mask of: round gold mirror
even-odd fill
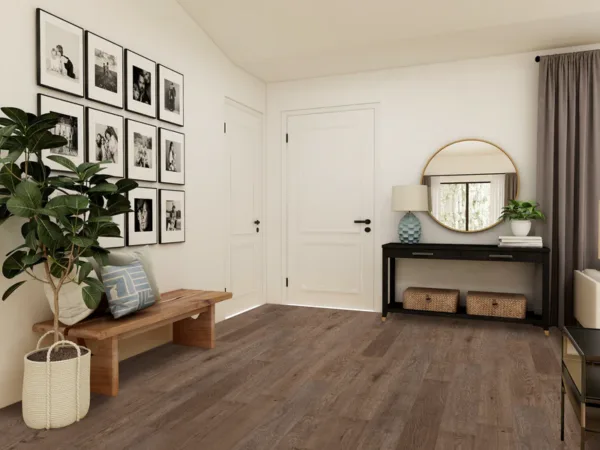
[[[429,187],[429,211],[431,216],[444,227],[458,232],[479,232],[490,229],[498,224],[502,208],[507,205],[509,201],[518,197],[519,181],[518,171],[513,161],[507,153],[495,144],[477,139],[467,139],[452,143],[440,149],[432,156],[423,170],[422,183]]]

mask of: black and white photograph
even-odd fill
[[[156,115],[157,101],[155,97],[156,93],[156,63],[130,50],[125,50],[126,72],[126,109],[155,119]]]
[[[157,144],[157,130],[155,126],[146,124],[129,119],[127,119],[127,176],[132,179],[143,181],[157,181]]]
[[[82,28],[38,8],[37,13],[37,76],[39,85],[77,96],[83,97],[84,85],[84,34]]]
[[[160,64],[158,66],[158,98],[159,102],[158,111],[158,118],[163,121],[171,123],[180,126],[184,126],[184,76],[179,73]]]
[[[159,180],[161,183],[185,185],[185,135],[181,133],[169,130],[163,128],[159,128],[160,156],[160,165]]]
[[[123,108],[123,48],[116,44],[93,33],[86,31],[86,60],[87,74],[86,95],[88,99],[119,108]]]
[[[128,221],[127,246],[154,244],[158,243],[158,231],[157,190],[153,188],[138,187],[127,194],[133,211],[128,214]]]
[[[118,178],[123,178],[125,174],[124,129],[124,118],[119,115],[109,113],[92,108],[87,108],[87,142],[88,162],[103,162],[104,171],[101,173]]]
[[[181,242],[185,242],[185,191],[170,190],[160,189],[160,243],[164,244]]]
[[[113,221],[119,228],[121,232],[121,237],[99,237],[99,243],[102,248],[109,249],[120,248],[126,246],[126,235],[127,231],[126,222],[127,214],[120,214],[112,217]]]
[[[84,139],[84,106],[38,93],[38,114],[44,114],[52,112],[58,115],[59,119],[58,123],[50,132],[63,137],[67,140],[67,144],[62,147],[51,149],[43,152],[44,164],[56,171],[68,171],[67,168],[48,159],[47,156],[54,155],[60,155],[70,159],[76,166],[85,162]]]

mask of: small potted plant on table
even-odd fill
[[[130,204],[125,194],[138,186],[136,182],[125,179],[114,184],[109,182],[109,176],[100,173],[103,169],[100,163],[84,163],[77,166],[69,159],[60,155],[51,155],[46,157],[73,172],[73,176],[52,176],[51,169],[43,164],[42,151],[67,145],[66,139],[51,132],[58,123],[58,116],[52,113],[36,116],[15,108],[1,108],[6,118],[0,118],[0,148],[7,156],[0,158],[0,225],[12,216],[22,219],[22,242],[7,255],[2,267],[3,276],[10,279],[25,274],[28,278],[48,285],[53,293],[54,321],[53,325],[54,343],[50,348],[38,349],[26,355],[23,388],[23,416],[27,425],[33,428],[57,428],[69,425],[85,416],[89,408],[90,390],[90,350],[63,339],[59,327],[60,290],[69,283],[83,284],[82,299],[90,309],[96,308],[103,294],[103,285],[97,278],[90,276],[92,265],[87,259],[92,257],[101,265],[105,264],[108,251],[99,245],[99,237],[120,237],[120,229],[113,221],[113,216],[130,212]],[[22,279],[8,288],[1,299],[5,300],[28,280]]]
[[[526,201],[510,200],[508,205],[503,208],[500,218],[505,221],[508,220],[511,222],[511,229],[514,236],[527,236],[531,229],[533,220],[545,220],[544,214],[538,209],[539,204],[534,202]]]

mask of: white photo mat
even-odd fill
[[[177,72],[164,66],[159,64],[158,69],[158,118],[163,121],[182,126],[184,125],[184,76]]]
[[[116,161],[114,162],[102,164],[104,169],[101,173],[118,178],[123,178],[125,174],[125,140],[124,117],[87,107],[87,156],[89,162],[98,163],[109,158]],[[101,153],[103,159],[97,159]]]
[[[160,162],[159,166],[160,174],[159,181],[163,183],[181,185],[185,185],[185,134],[176,132],[159,127]]]
[[[129,213],[127,227],[127,245],[131,246],[157,244],[158,240],[158,216],[159,214],[158,207],[157,189],[153,188],[139,187],[127,193],[133,211]]]
[[[156,84],[157,80],[156,73],[156,62],[135,53],[130,50],[125,50],[126,72],[126,109],[149,117],[156,118],[157,105],[156,92]],[[145,74],[145,79],[141,79],[142,74]],[[143,89],[138,88],[143,84]]]
[[[88,99],[119,108],[123,108],[124,64],[124,52],[122,47],[103,38],[89,31],[86,31],[86,52],[87,76],[86,95]]]
[[[185,242],[185,228],[186,220],[185,197],[185,191],[167,190],[161,188],[160,193],[160,243],[163,244]]]
[[[129,119],[126,120],[127,157],[127,177],[134,180],[156,182],[157,178],[158,149],[157,130],[155,126],[146,124]]]
[[[68,140],[68,144],[64,148],[56,149],[44,150],[42,154],[44,164],[53,170],[57,171],[70,172],[67,168],[48,159],[48,156],[58,154],[70,159],[76,166],[85,162],[84,131],[85,127],[84,118],[84,106],[41,94],[38,94],[38,111],[39,115],[54,112],[61,116],[61,121],[55,128],[50,130],[51,133],[63,136]]]
[[[39,85],[77,96],[83,97],[84,91],[84,33],[82,28],[38,8],[37,13],[37,61],[38,81]]]

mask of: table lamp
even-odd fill
[[[419,243],[422,232],[421,221],[412,213],[416,211],[429,211],[428,186],[424,185],[404,185],[393,187],[392,198],[392,211],[407,212],[400,221],[398,227],[399,243],[412,244]]]

